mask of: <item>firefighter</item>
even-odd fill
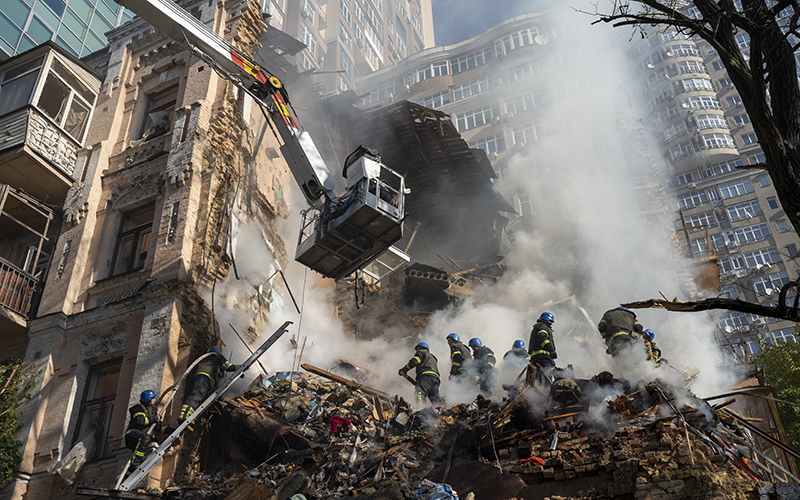
[[[622,306],[606,311],[598,325],[598,329],[604,339],[608,349],[608,353],[615,357],[619,356],[632,347],[636,342],[637,337],[642,335],[644,329],[640,323],[636,320],[636,316],[632,311]]]
[[[513,383],[528,364],[530,357],[525,348],[525,344],[523,340],[515,340],[511,349],[504,354],[502,376],[503,383]]]
[[[456,377],[457,380],[464,376],[466,372],[467,366],[472,359],[472,355],[469,348],[462,343],[458,334],[454,333],[449,333],[446,338],[448,344],[450,348],[451,367],[449,377],[449,379]]]
[[[232,372],[237,370],[239,366],[228,361],[220,352],[216,346],[210,346],[207,352],[213,354],[204,359],[196,366],[192,383],[191,391],[185,399],[178,417],[178,423],[182,422],[191,416],[195,410],[207,397],[213,389],[216,383],[220,370],[221,369],[227,372]]]
[[[134,452],[130,464],[126,473],[126,477],[131,475],[135,469],[141,465],[150,452],[154,441],[147,432],[150,425],[155,424],[155,431],[165,434],[171,434],[175,429],[166,425],[161,421],[156,409],[155,402],[157,395],[152,389],[141,392],[140,402],[129,409],[130,421],[124,436],[126,447]]]
[[[647,351],[648,361],[653,361],[657,363],[661,360],[661,351],[656,345],[654,341],[655,334],[653,330],[649,329],[645,329],[643,333],[643,338]]]
[[[490,397],[493,393],[493,388],[495,384],[496,372],[496,359],[492,350],[488,347],[483,345],[479,338],[471,338],[468,344],[473,351],[474,365],[476,371],[478,375],[478,383],[481,394],[485,397]]]
[[[416,368],[416,385],[415,390],[417,403],[425,404],[426,399],[435,404],[440,401],[439,394],[440,378],[437,359],[429,350],[428,344],[424,342],[419,342],[415,347],[415,354],[407,364],[398,371],[399,375],[405,377],[409,370]]]

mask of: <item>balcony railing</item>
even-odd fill
[[[34,313],[40,297],[42,288],[42,283],[15,266],[0,258],[0,305],[1,305],[28,318],[32,317]]]
[[[0,117],[0,129],[6,132],[0,140],[0,150],[23,145],[26,145],[52,164],[65,175],[72,178],[77,160],[77,155],[80,145],[56,125],[51,118],[38,110],[31,104],[16,111]]]

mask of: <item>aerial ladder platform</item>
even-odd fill
[[[118,490],[111,489],[79,488],[78,494],[109,497],[110,498],[140,498],[140,495],[131,493],[138,485],[162,459],[171,446],[178,440],[183,432],[227,391],[247,369],[251,366],[286,332],[288,327],[293,322],[287,321],[277,330],[227,379],[211,394],[207,398],[182,424],[160,444],[158,448],[151,452],[140,466],[132,472],[130,476],[123,481]]]
[[[360,146],[348,157],[341,170],[347,191],[339,197],[335,192],[335,181],[323,158],[309,134],[300,123],[282,81],[243,54],[239,50],[171,0],[116,0],[119,4],[135,13],[162,33],[203,60],[250,96],[269,117],[283,144],[280,150],[309,206],[303,213],[295,260],[328,278],[339,279],[363,268],[385,253],[402,237],[406,189],[404,177],[382,163],[378,153]],[[410,258],[398,249],[392,248],[392,252],[408,262]]]

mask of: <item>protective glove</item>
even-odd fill
[[[398,375],[402,377],[404,377],[406,376],[408,371],[406,369],[402,368],[399,370],[398,371]]]

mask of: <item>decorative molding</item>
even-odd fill
[[[188,107],[184,107],[176,110],[175,121],[170,149],[170,155],[167,162],[166,170],[170,184],[179,186],[185,181],[192,171],[192,157],[195,144],[195,136],[202,133],[198,129],[202,105],[202,101],[195,101]]]
[[[120,352],[124,350],[126,332],[123,330],[92,338],[86,337],[84,341],[86,347],[83,356],[84,361],[104,357],[110,353]]]
[[[133,164],[152,159],[165,153],[167,140],[170,138],[169,134],[164,134],[140,144],[131,143],[131,146],[123,152],[125,154],[124,167],[132,166]]]
[[[57,269],[56,281],[59,281],[63,276],[68,258],[70,253],[72,240],[67,240],[64,245]]]
[[[97,306],[100,307],[104,306],[127,299],[135,296],[139,287],[138,285],[130,289],[98,299]]]
[[[161,193],[161,188],[163,184],[163,180],[159,174],[149,175],[143,173],[133,177],[132,181],[124,186],[119,188],[111,195],[110,200],[113,209],[116,210],[132,205],[139,201],[150,198],[154,198]]]

